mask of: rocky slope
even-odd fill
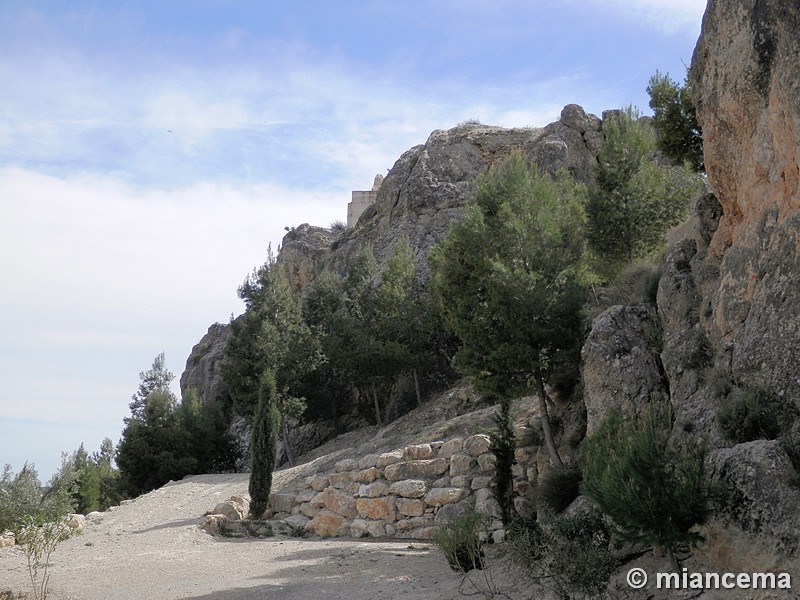
[[[777,439],[736,444],[720,435],[717,411],[734,400],[730,389],[755,391],[800,406],[800,164],[800,6],[780,0],[710,0],[690,74],[699,120],[704,129],[705,161],[712,193],[699,199],[691,225],[677,232],[664,262],[656,305],[613,307],[596,318],[583,351],[585,431],[575,414],[577,437],[592,431],[613,407],[633,414],[652,401],[671,403],[675,417],[673,439],[677,445],[688,438],[702,438],[709,446],[708,472],[726,493],[726,505],[704,531],[707,540],[697,555],[713,566],[735,570],[789,569],[800,573],[800,490],[796,485],[797,469]],[[374,205],[365,211],[355,227],[335,237],[330,231],[304,225],[286,236],[280,260],[289,266],[300,287],[325,266],[340,271],[351,252],[369,242],[380,262],[386,260],[398,239],[409,239],[426,279],[428,250],[444,236],[474,190],[474,178],[515,148],[521,148],[545,171],[568,168],[577,179],[588,183],[602,138],[602,121],[572,104],[563,110],[560,121],[542,129],[503,129],[474,124],[432,133],[427,142],[406,152],[388,173]],[[213,373],[213,349],[207,362],[189,357],[197,376],[185,373],[186,380],[203,381],[202,370]],[[216,348],[217,331],[200,346]]]
[[[708,540],[697,555],[716,567],[742,571],[780,569],[800,572],[800,491],[794,483],[798,473],[778,440],[759,440],[734,445],[720,434],[718,409],[734,401],[733,389],[800,405],[800,168],[800,6],[778,0],[711,0],[691,68],[691,84],[704,134],[705,163],[713,193],[699,199],[691,228],[668,251],[658,292],[657,312],[645,306],[611,308],[597,318],[583,352],[583,364],[589,432],[612,407],[634,413],[649,402],[669,400],[675,412],[674,440],[700,437],[710,446],[709,471],[725,493],[725,506],[704,532]]]
[[[397,160],[382,183],[375,203],[363,213],[355,227],[338,233],[325,228],[303,224],[284,235],[278,259],[288,270],[295,285],[300,289],[309,283],[321,269],[328,268],[341,272],[352,253],[368,243],[372,246],[379,263],[384,265],[399,240],[407,238],[416,257],[423,281],[429,278],[428,253],[433,246],[442,240],[474,192],[474,179],[515,149],[522,149],[540,169],[551,173],[563,168],[569,170],[576,179],[588,184],[592,179],[592,171],[602,140],[602,121],[575,104],[564,107],[559,120],[543,128],[508,129],[478,124],[465,124],[446,131],[435,130],[425,143],[410,149]],[[181,379],[181,392],[194,386],[204,401],[217,401],[227,393],[218,376],[228,325],[215,324],[193,349]]]

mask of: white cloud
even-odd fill
[[[574,2],[579,1],[612,8],[628,20],[635,21],[644,21],[666,33],[673,34],[684,30],[699,31],[706,5],[706,0],[569,0]]]
[[[3,214],[0,223],[0,263],[4,292],[0,300],[4,346],[0,351],[2,373],[0,418],[39,418],[44,412],[53,420],[72,418],[53,410],[53,402],[84,399],[79,411],[98,411],[112,403],[120,420],[129,396],[135,389],[137,372],[145,369],[159,351],[167,349],[169,365],[179,375],[191,348],[213,321],[226,322],[231,313],[241,313],[242,305],[235,290],[249,272],[265,260],[268,243],[276,247],[284,234],[284,227],[308,221],[325,224],[345,215],[348,193],[317,193],[268,184],[238,186],[202,183],[173,191],[142,191],[112,178],[86,175],[61,179],[17,168],[0,169],[0,195],[3,199]],[[120,389],[117,376],[128,371],[126,390]]]

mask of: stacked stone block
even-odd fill
[[[501,529],[500,512],[490,488],[494,469],[494,456],[490,453],[490,436],[481,434],[463,438],[456,438],[443,442],[411,445],[385,453],[368,455],[359,460],[347,459],[336,463],[333,472],[316,474],[307,478],[298,489],[272,493],[268,515],[271,519],[286,522],[321,537],[335,536],[415,538],[430,539],[438,526],[474,509],[490,516],[493,530]]]

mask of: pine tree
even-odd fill
[[[656,135],[651,125],[640,119],[637,109],[630,107],[605,119],[603,124],[604,142],[601,148],[596,171],[596,184],[590,188],[587,209],[588,222],[587,231],[590,246],[597,256],[596,271],[607,280],[613,279],[625,266],[638,259],[650,258],[665,246],[667,229],[678,224],[688,216],[690,201],[700,192],[702,184],[698,176],[684,167],[662,167],[653,162],[652,157],[656,147]]]
[[[293,456],[289,439],[288,422],[301,416],[305,409],[305,401],[300,392],[308,376],[323,360],[319,342],[303,319],[298,295],[291,289],[285,272],[277,262],[270,248],[267,261],[247,278],[238,291],[247,309],[243,316],[232,322],[232,335],[227,346],[223,374],[236,411],[246,417],[252,417],[260,399],[261,377],[265,371],[271,371],[275,379],[276,391],[275,401],[280,413],[283,444],[289,464],[293,466]]]
[[[462,345],[455,357],[455,366],[481,389],[505,398],[514,398],[533,392],[538,394],[541,420],[551,460],[557,465],[562,464],[553,439],[548,410],[548,395],[544,384],[561,364],[577,361],[582,335],[582,310],[586,287],[583,269],[583,238],[585,190],[563,174],[555,180],[537,174],[521,153],[517,152],[478,180],[477,202],[470,207],[464,220],[455,225],[446,239],[432,252],[433,284],[446,325],[460,338]]]
[[[711,513],[712,491],[705,482],[705,448],[699,444],[688,444],[683,449],[670,444],[672,418],[669,406],[661,407],[654,405],[637,418],[624,419],[618,412],[611,413],[592,436],[581,444],[581,462],[583,469],[582,492],[595,501],[601,510],[613,519],[619,537],[624,541],[662,546],[675,564],[673,550],[677,544],[695,543],[703,539],[694,528],[704,523]]]
[[[687,77],[682,86],[673,81],[668,74],[662,74],[657,71],[650,79],[646,90],[650,97],[649,106],[654,112],[653,125],[658,134],[658,147],[669,157],[678,164],[688,163],[692,169],[698,172],[704,171],[702,130],[697,120],[690,86]]]
[[[129,405],[131,412],[131,418],[141,418],[144,414],[146,402],[151,393],[158,391],[171,395],[170,385],[174,378],[174,374],[165,368],[165,355],[162,351],[155,359],[150,370],[139,373],[141,382],[137,391],[132,397],[132,401]],[[128,417],[124,420],[127,424]]]

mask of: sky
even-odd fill
[[[699,34],[705,0],[154,0],[1,0],[0,5],[0,441],[0,465],[34,463],[44,484],[58,468],[62,451],[72,453],[81,443],[94,452],[106,436],[117,442],[141,373],[161,351],[177,382],[191,350],[213,322],[227,322],[244,309],[235,291],[249,273],[266,260],[268,244],[277,250],[286,227],[344,220],[351,190],[370,189],[375,175],[386,173],[405,150],[424,141],[433,130],[450,128],[469,118],[500,126],[543,126],[557,119],[563,105],[575,103],[596,114],[632,103],[648,114],[647,80],[657,69],[682,82]]]

